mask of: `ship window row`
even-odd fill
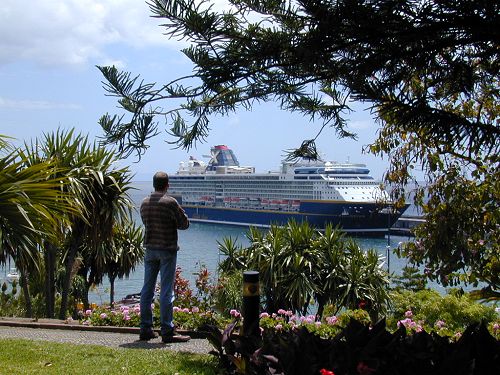
[[[218,182],[224,182],[228,181],[241,180],[245,180],[245,182],[249,180],[263,180],[274,181],[279,180],[279,176],[277,175],[267,175],[257,176],[249,174],[250,175],[243,175],[239,174],[241,175],[224,175],[223,180],[224,181],[221,181],[221,175],[206,176],[206,179],[211,181],[215,180]]]
[[[194,180],[204,180],[205,178],[201,176],[169,176],[169,180],[171,181],[175,181]]]
[[[351,180],[349,179],[356,180],[373,180],[373,177],[369,176],[332,176],[330,175],[326,178],[329,180]]]
[[[365,186],[368,184],[365,182],[360,182],[362,181],[356,182],[348,181],[350,182],[330,182],[329,181],[328,186],[334,186],[345,185],[355,187],[355,185],[363,185],[363,186],[368,188],[379,184],[376,183],[370,184],[369,186]]]
[[[169,191],[196,191],[219,192],[228,192],[232,191],[237,192],[256,191],[254,192],[275,191],[310,191],[314,188],[311,186],[289,186],[279,187],[272,185],[252,186],[248,186],[242,185],[240,186],[226,186],[218,188],[212,188],[201,186],[171,186]]]
[[[241,183],[238,181],[226,181],[222,183],[215,183],[212,181],[198,181],[195,183],[192,182],[188,183],[180,183],[177,181],[172,181],[171,185],[174,186],[179,187],[183,186],[187,187],[198,186],[202,186],[214,188],[215,187],[224,187],[241,186],[250,187],[255,186],[259,188],[263,186],[274,186],[282,188],[284,186],[294,186],[292,187],[301,186],[311,186],[313,183],[305,182],[296,182],[291,180],[289,181],[241,181]]]
[[[311,191],[303,192],[288,192],[278,191],[274,192],[268,191],[264,192],[260,191],[251,192],[247,191],[237,192],[228,192],[218,193],[202,191],[196,191],[191,190],[187,191],[177,191],[173,194],[186,194],[190,196],[196,196],[200,197],[204,196],[211,197],[219,196],[230,197],[241,197],[239,198],[247,197],[252,198],[267,197],[278,198],[280,197],[289,199],[309,197],[312,193]]]
[[[279,191],[288,190],[311,190],[313,185],[287,185],[283,186],[271,185],[243,185],[225,185],[218,187],[199,185],[191,185],[185,186],[171,185],[171,189],[180,190],[191,190],[195,189],[200,190],[218,190],[216,191],[225,190],[255,190],[260,191],[269,189],[270,190],[281,190]]]
[[[325,179],[321,176],[316,175],[312,176],[294,176],[294,180],[323,180]]]
[[[372,191],[373,189],[373,187],[359,186],[339,186],[338,189],[347,189],[366,190]]]

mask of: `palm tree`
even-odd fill
[[[27,315],[31,316],[31,301],[28,289],[28,277],[30,272],[36,272],[38,268],[39,250],[43,238],[52,238],[54,234],[54,227],[66,213],[66,207],[60,205],[60,200],[65,197],[61,188],[67,182],[67,178],[51,178],[50,173],[55,167],[53,163],[49,162],[34,163],[28,166],[23,154],[11,147],[7,141],[0,136],[0,150],[5,154],[0,159],[0,262],[4,261],[9,257],[13,258],[21,276],[21,286],[26,300]]]
[[[134,221],[124,226],[119,226],[115,228],[115,234],[112,241],[107,244],[113,248],[114,256],[107,259],[105,266],[105,272],[109,278],[110,286],[110,305],[114,304],[114,285],[116,278],[121,279],[130,275],[134,271],[136,266],[141,262],[144,256],[143,237],[143,232],[142,227],[136,226]]]
[[[116,224],[114,228],[112,237],[106,241],[102,242],[99,247],[91,248],[84,247],[81,252],[82,260],[82,265],[79,270],[79,274],[86,282],[85,295],[81,296],[85,307],[89,305],[88,297],[88,293],[91,286],[101,284],[106,275],[110,282],[110,304],[114,304],[114,285],[116,278],[128,277],[135,269],[136,265],[144,258],[143,239],[143,235],[142,228],[135,225],[133,221],[122,224]]]
[[[219,271],[224,272],[243,271],[246,267],[245,258],[241,256],[242,247],[237,242],[237,238],[225,237],[221,242],[217,240],[219,253],[221,253],[225,257],[218,265]],[[256,228],[251,227],[250,230],[254,229]]]
[[[59,318],[65,319],[69,300],[69,295],[75,263],[79,252],[83,249],[90,251],[98,248],[104,242],[111,238],[113,226],[126,218],[130,217],[132,204],[127,194],[130,187],[130,177],[128,168],[117,168],[115,164],[118,160],[113,151],[101,147],[96,143],[89,142],[88,138],[81,135],[74,135],[74,131],[59,131],[44,136],[42,142],[36,141],[26,146],[27,152],[32,161],[49,160],[65,171],[70,183],[64,188],[71,199],[61,203],[75,207],[74,211],[67,217],[67,225],[59,225],[60,233],[65,245],[63,255],[65,271],[62,289],[62,297]],[[56,171],[55,176],[60,176]]]
[[[325,307],[328,303],[337,304],[337,301],[332,298],[335,294],[339,286],[340,280],[337,274],[337,269],[343,261],[345,256],[345,245],[344,232],[337,227],[336,229],[331,225],[327,225],[324,232],[320,234],[319,238],[315,242],[314,246],[319,252],[321,256],[317,265],[318,271],[316,275],[317,279],[316,284],[320,286],[315,292],[314,297],[318,305],[317,315],[321,318]]]
[[[285,226],[272,225],[266,234],[255,228],[251,228],[247,235],[251,245],[247,248],[238,250],[234,245],[234,241],[226,240],[218,246],[227,257],[221,264],[223,269],[235,268],[244,269],[253,269],[258,271],[265,299],[267,312],[275,312],[279,309],[290,309],[300,313],[306,311],[309,305],[309,301],[318,289],[316,282],[318,270],[316,266],[319,262],[320,253],[312,246],[318,234],[307,222],[299,223],[291,221]]]
[[[339,277],[339,282],[336,289],[333,294],[332,300],[335,301],[337,306],[345,307],[349,309],[356,309],[362,307],[368,311],[373,322],[377,322],[379,313],[385,313],[388,304],[390,300],[388,290],[389,282],[387,273],[383,267],[383,256],[379,255],[375,250],[371,249],[363,251],[355,241],[351,239],[346,242],[346,255],[335,270],[335,277]]]
[[[250,247],[238,249],[233,241],[227,240],[218,245],[228,257],[220,264],[226,272],[232,269],[253,269],[259,271],[261,288],[264,293],[267,312],[275,312],[280,308],[287,309],[306,314],[312,297],[314,297],[318,306],[317,314],[320,319],[326,304],[332,304],[339,310],[343,308],[356,309],[363,304],[375,322],[378,312],[384,312],[388,302],[388,282],[387,273],[382,269],[383,261],[374,250],[363,251],[354,240],[344,238],[343,231],[328,225],[323,233],[317,231],[306,222],[298,223],[291,221],[284,227],[272,225],[266,234],[254,228],[247,234],[250,241]]]

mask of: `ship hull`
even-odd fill
[[[398,219],[401,214],[387,213],[380,212],[382,208],[376,204],[366,204],[354,206],[343,203],[311,202],[303,202],[298,212],[290,212],[286,211],[215,207],[210,207],[194,205],[183,205],[185,211],[192,222],[199,222],[225,224],[245,226],[268,227],[273,224],[284,225],[290,220],[298,222],[306,221],[315,228],[324,229],[328,224],[341,227],[344,231],[359,234],[383,236]]]
[[[249,226],[268,227],[273,224],[284,225],[291,220],[298,222],[307,222],[312,226],[321,230],[328,225],[338,226],[347,232],[374,235],[385,235],[403,212],[395,212],[387,205],[380,202],[390,202],[390,196],[381,189],[380,182],[375,181],[364,164],[344,163],[305,160],[293,162],[283,162],[279,172],[255,173],[254,167],[241,167],[232,151],[225,145],[216,145],[211,150],[211,161],[207,164],[194,158],[181,163],[177,174],[169,177],[169,194],[176,198],[186,211],[191,221]]]

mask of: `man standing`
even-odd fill
[[[162,339],[164,343],[190,340],[189,336],[182,336],[175,332],[173,321],[174,286],[178,245],[178,229],[183,230],[189,228],[189,221],[184,211],[175,199],[166,194],[169,184],[168,175],[164,172],[157,172],[153,178],[153,186],[155,191],[143,200],[140,210],[141,217],[145,228],[144,244],[146,248],[144,262],[144,284],[141,291],[140,308],[141,312],[140,333],[140,340],[148,340],[158,337],[153,328],[153,317],[151,305],[153,301],[155,287],[158,273],[160,273],[161,282],[160,303],[160,322]]]

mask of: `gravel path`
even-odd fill
[[[183,343],[176,343],[162,344],[161,337],[148,341],[139,341],[137,334],[108,332],[85,331],[19,327],[0,326],[0,338],[19,338],[35,340],[49,341],[87,345],[100,345],[115,348],[129,348],[152,349],[171,350],[181,352],[186,352],[204,354],[208,354],[212,347],[206,339],[202,338],[192,338],[189,342]]]

